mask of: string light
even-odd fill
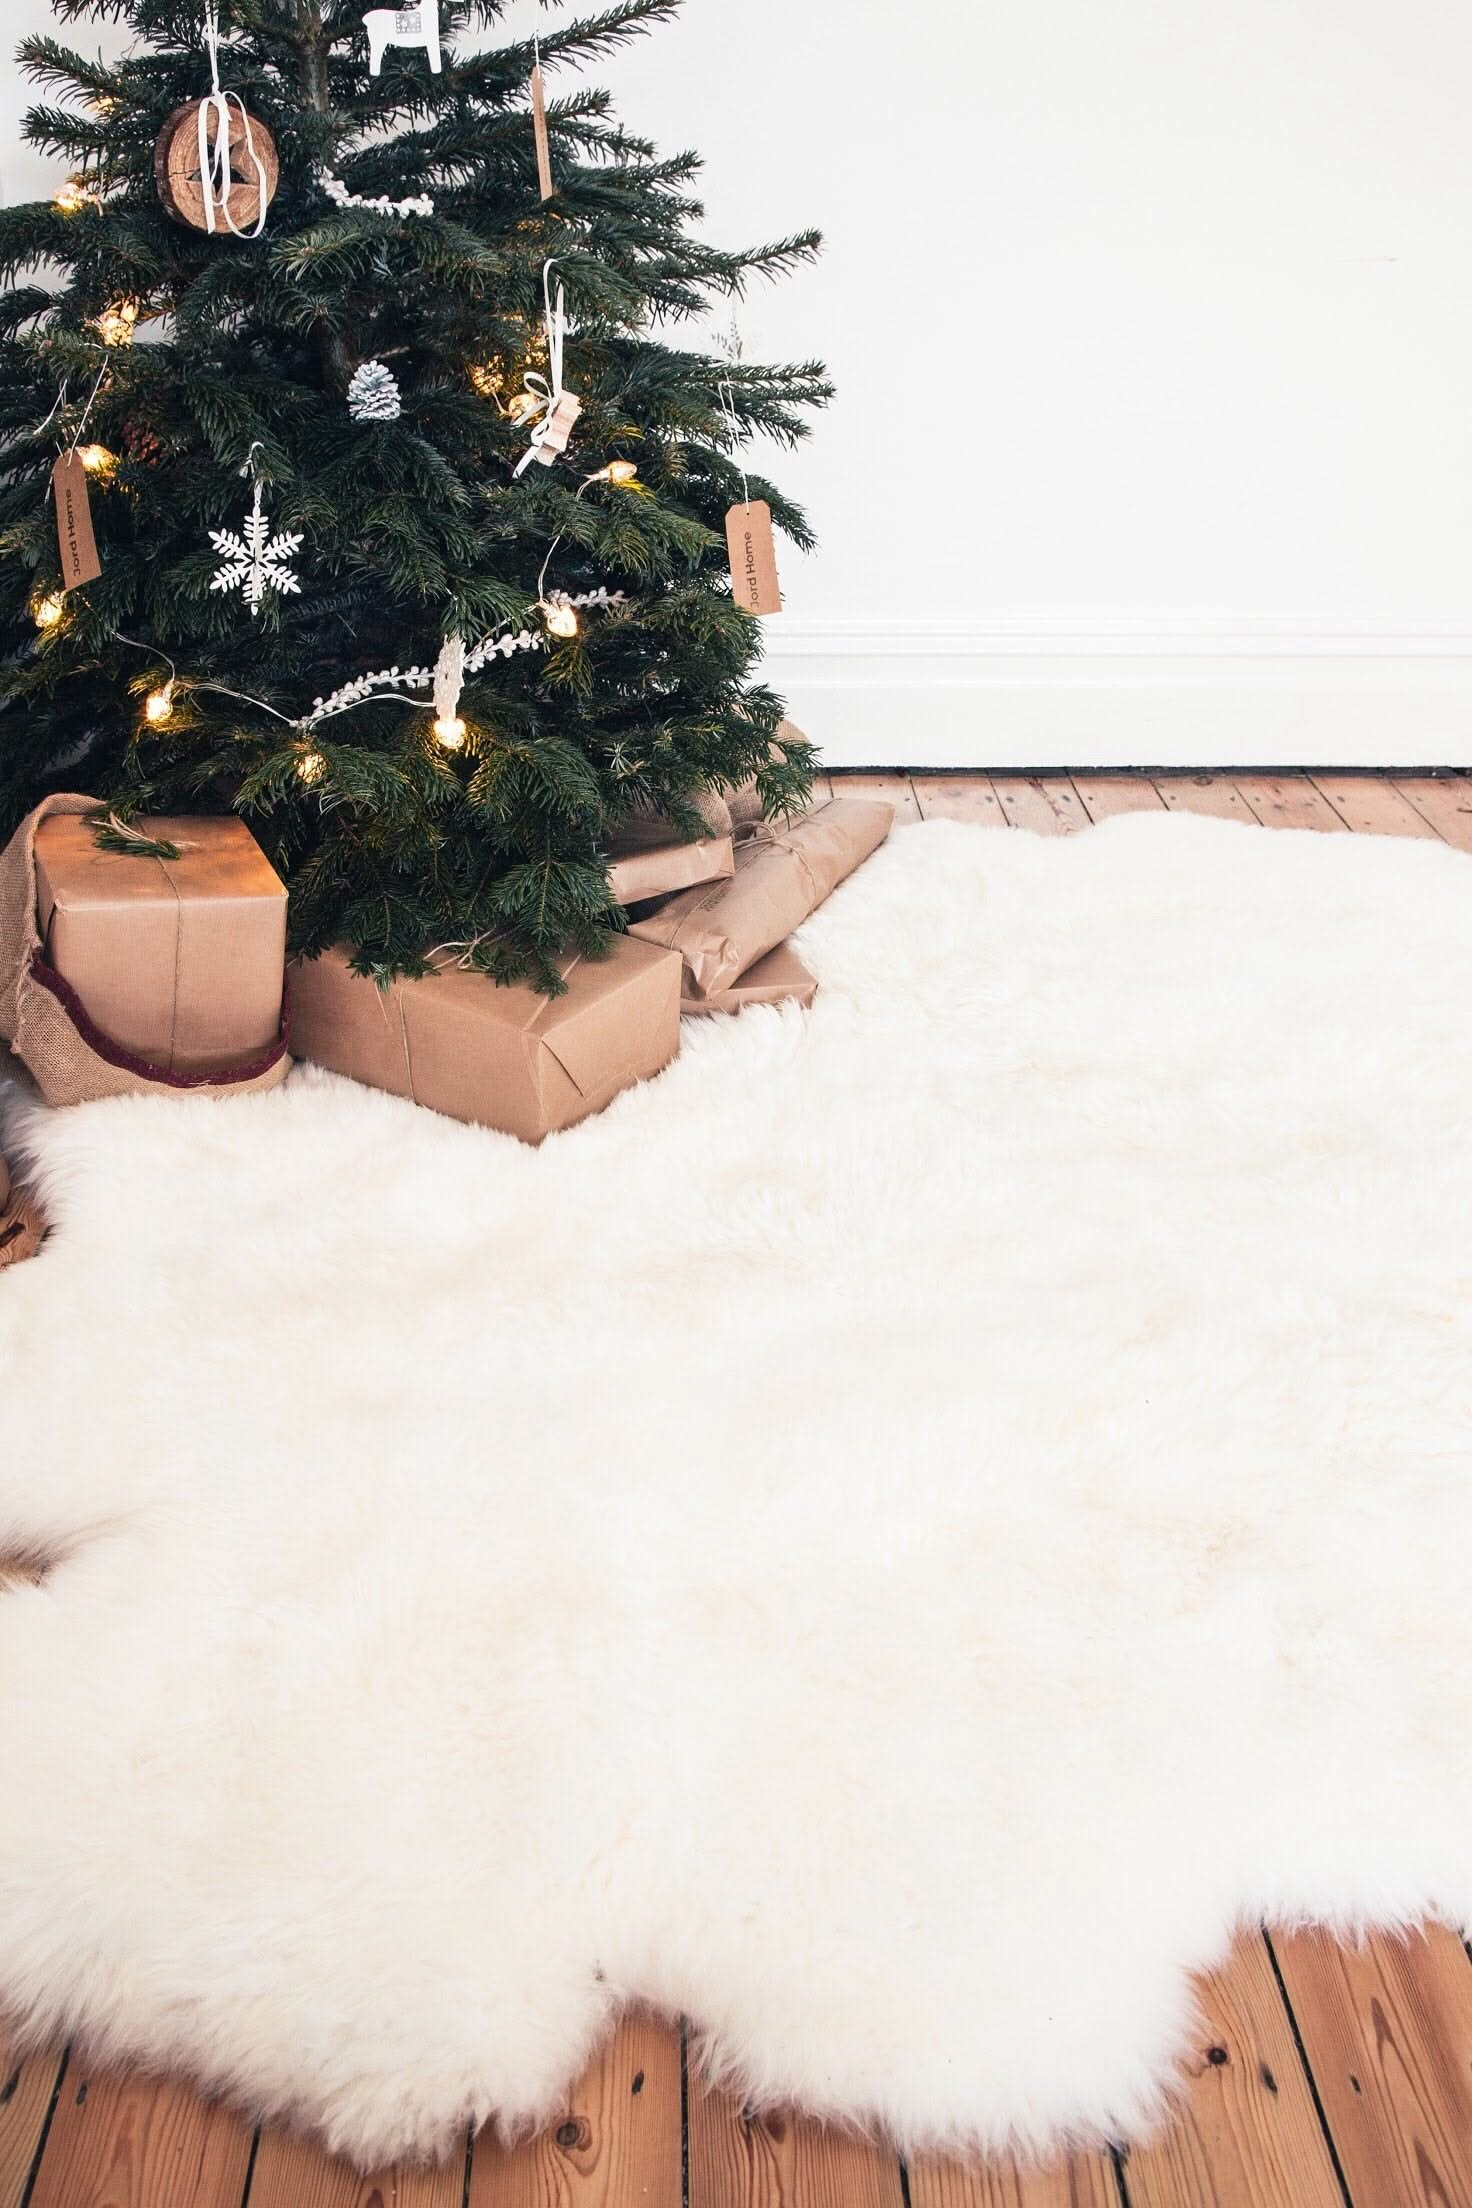
[[[151,726],[159,727],[165,725],[172,716],[174,696],[174,683],[171,679],[161,687],[151,692],[145,700],[144,709],[145,718]]]
[[[48,631],[55,628],[63,618],[65,610],[64,597],[59,592],[51,591],[38,598],[32,608],[33,618],[39,630]]]
[[[95,326],[104,345],[111,347],[125,346],[131,343],[139,313],[138,303],[130,300],[124,300],[106,309],[97,317]]]
[[[101,444],[90,444],[80,448],[79,457],[84,468],[88,473],[105,478],[111,476],[116,470],[118,463],[117,455]]]
[[[543,409],[545,403],[535,392],[521,391],[513,397],[507,409],[508,416],[515,425],[522,426],[534,419]]]
[[[448,750],[457,750],[463,746],[467,732],[464,720],[457,715],[437,717],[432,724],[433,734],[442,747]]]
[[[606,468],[600,472],[601,476],[612,484],[623,486],[631,484],[637,479],[637,464],[630,460],[622,459],[610,462]]]
[[[80,178],[72,177],[59,188],[54,197],[54,206],[64,214],[71,215],[98,204],[98,194]]]
[[[577,612],[570,604],[563,602],[544,602],[540,606],[548,632],[555,637],[567,639],[578,635],[580,626]]]
[[[297,774],[303,783],[310,786],[320,781],[325,773],[327,765],[325,757],[319,751],[308,749],[299,753],[296,765]]]
[[[470,365],[469,376],[473,387],[481,397],[495,399],[504,387],[505,378],[502,370],[492,363]]]

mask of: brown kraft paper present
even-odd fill
[[[737,843],[734,879],[679,894],[630,924],[631,936],[678,950],[686,967],[685,996],[716,996],[790,935],[884,840],[892,826],[893,808],[882,801],[835,797],[785,825],[766,823],[751,825]]]
[[[149,821],[143,831],[175,843],[179,859],[99,849],[91,820],[98,802],[82,795],[49,798],[24,821],[0,856],[0,1032],[33,1074],[49,1104],[66,1105],[117,1094],[199,1092],[225,1096],[274,1087],[288,1072],[282,1001],[287,892],[242,824],[232,818]]]
[[[340,948],[292,965],[292,1051],[322,1066],[461,1120],[497,1128],[532,1144],[602,1109],[623,1089],[660,1071],[679,1051],[680,960],[626,936],[610,936],[610,956],[599,961],[568,955],[555,961],[568,986],[564,996],[548,999],[526,985],[499,985],[483,973],[453,965],[421,978],[400,979],[382,992],[373,980],[354,974]]]
[[[703,997],[688,992],[681,998],[683,1015],[735,1014],[751,1006],[792,1002],[805,1009],[813,1003],[818,987],[817,980],[790,943],[784,943],[766,954],[732,983],[715,994]]]
[[[730,833],[689,841],[671,841],[668,823],[651,815],[628,823],[615,838],[609,868],[610,894],[621,907],[719,879],[729,879],[734,873],[734,848]]]

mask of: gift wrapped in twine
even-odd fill
[[[35,842],[45,819],[100,813],[97,799],[68,792],[48,798],[24,819],[0,856],[0,1035],[32,1074],[48,1104],[63,1106],[129,1093],[206,1093],[218,1098],[276,1087],[290,1069],[284,1034],[250,1061],[202,1072],[177,1072],[140,1057],[118,1045],[48,960],[40,931]],[[120,864],[167,864],[158,858],[120,859]],[[229,987],[229,974],[220,974],[220,988]]]

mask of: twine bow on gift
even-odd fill
[[[733,845],[737,848],[758,844],[771,848],[784,848],[797,864],[806,881],[808,889],[814,900],[813,910],[824,901],[829,892],[819,881],[800,843],[790,832],[778,831],[768,819],[734,822],[732,830]]]
[[[218,58],[219,23],[217,0],[209,0],[204,26],[204,37],[211,70],[212,90],[198,107],[198,134],[201,190],[206,231],[215,233],[221,217],[234,236],[254,239],[265,229],[271,182],[255,147],[251,119],[239,95],[222,91]],[[243,154],[254,169],[258,212],[254,225],[243,230],[236,222],[229,206],[233,183],[231,148],[231,102],[238,111],[243,133]]]
[[[525,419],[536,419],[529,445],[513,472],[518,479],[534,459],[538,459],[565,391],[563,370],[566,322],[564,285],[559,281],[553,301],[549,274],[555,263],[551,258],[544,263],[542,275],[550,382],[536,371],[524,371],[520,411]]]

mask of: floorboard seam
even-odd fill
[[[1128,2148],[1112,2145],[1108,2150],[1119,2196],[1121,2208],[1131,2208],[1130,2196],[1126,2172]]]
[[[257,2126],[252,2135],[250,2149],[241,2197],[240,2208],[248,2208],[262,2135],[261,2127]]]
[[[681,2196],[682,2208],[690,2208],[690,2135],[689,2110],[688,2019],[681,2017],[679,2026],[680,2042],[680,2120],[681,2142]]]
[[[64,2080],[69,2066],[70,2052],[68,2047],[63,2053],[57,2072],[40,2135],[20,2203],[20,2208],[29,2208],[39,2179],[41,2167]]]
[[[1345,2207],[1354,2208],[1352,2197],[1298,2023],[1291,1998],[1268,1929],[1264,1926],[1261,1934],[1284,2007],[1293,2039],[1310,2092]]]

